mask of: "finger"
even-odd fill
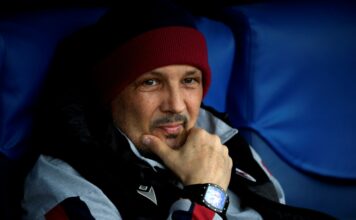
[[[145,147],[147,147],[149,150],[160,158],[166,163],[168,159],[168,156],[172,154],[174,150],[170,148],[167,144],[157,137],[152,135],[143,135],[141,139],[141,141]]]
[[[199,142],[204,141],[209,133],[205,130],[200,128],[194,127],[189,131],[187,138],[186,143],[190,143],[198,141]],[[185,145],[189,145],[191,144],[187,144]]]
[[[215,135],[212,134],[205,130],[204,129],[195,127],[191,129],[187,138],[186,142],[188,146],[192,145],[191,143],[197,142],[215,146],[221,145],[221,141],[219,136]]]

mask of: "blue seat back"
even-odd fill
[[[196,20],[197,27],[205,36],[208,48],[208,55],[209,63],[211,68],[212,76],[211,85],[203,101],[205,105],[212,106],[217,110],[221,112],[226,112],[226,108],[227,92],[229,84],[229,80],[232,72],[236,49],[234,36],[231,30],[228,26],[221,22],[216,21],[205,17],[197,17],[197,22]]]
[[[64,9],[39,11],[23,12],[0,17],[0,122],[0,152],[10,158],[19,158],[25,152],[28,147],[27,139],[31,132],[33,110],[33,106],[36,101],[44,79],[57,45],[63,38],[79,28],[95,22],[104,11],[103,9]]]
[[[235,62],[235,67],[228,93],[227,109],[235,126],[239,127],[265,158],[266,148],[270,148],[269,154],[276,154],[272,159],[280,161],[266,161],[272,171],[281,181],[286,191],[287,201],[295,205],[317,209],[348,218],[356,218],[355,212],[351,217],[353,204],[348,203],[356,194],[356,135],[356,40],[356,8],[351,6],[321,4],[317,5],[294,5],[269,3],[235,7],[231,7],[224,12],[224,19],[234,31],[238,50]],[[328,200],[318,204],[311,197],[317,198],[327,191]],[[338,191],[345,181],[348,182],[348,189],[342,192]],[[311,185],[299,186],[297,192],[294,187],[299,183],[307,183]],[[291,178],[291,171],[296,175]],[[310,193],[310,188],[317,189]],[[342,197],[341,201],[334,199]],[[282,164],[286,169],[281,169]]]

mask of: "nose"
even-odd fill
[[[185,101],[184,94],[179,87],[169,87],[165,92],[164,97],[162,101],[161,107],[161,111],[167,113],[181,113],[185,110],[186,106]]]

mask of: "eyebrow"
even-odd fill
[[[188,76],[192,75],[197,74],[202,71],[199,70],[191,70],[186,72],[186,76]]]
[[[185,72],[185,76],[189,76],[194,75],[198,73],[199,73],[200,70],[196,69],[192,70],[189,70]],[[154,75],[159,76],[161,76],[165,73],[164,72],[156,71],[152,71],[148,73]]]

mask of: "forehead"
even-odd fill
[[[187,65],[167,65],[169,66],[160,67],[152,70],[143,74],[139,77],[137,78],[139,79],[143,77],[153,76],[157,76],[170,78],[175,76],[179,76],[194,75],[201,76],[201,71],[197,68],[193,66]]]

